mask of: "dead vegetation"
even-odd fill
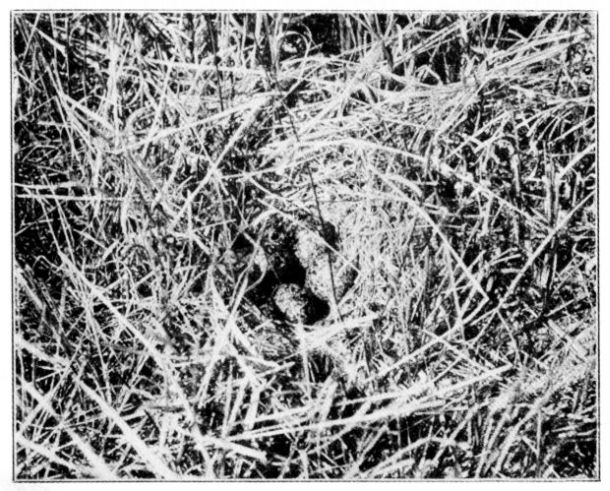
[[[592,14],[234,14],[90,13],[15,13],[12,18],[13,80],[15,285],[15,475],[17,479],[412,478],[593,478],[597,476],[597,264],[595,20]],[[353,284],[329,300],[329,313],[311,325],[279,319],[257,283],[255,251],[265,224],[283,215],[334,224],[341,246],[332,252],[334,261],[355,269]]]

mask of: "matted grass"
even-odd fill
[[[17,13],[13,14],[14,232],[15,478],[20,479],[439,478],[594,478],[598,476],[596,83],[595,18],[593,14],[389,14]],[[354,283],[323,320],[311,325],[285,323],[271,315],[251,293],[255,279],[250,241],[275,217],[319,216],[336,226],[340,239],[337,253],[358,271]]]

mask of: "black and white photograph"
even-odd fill
[[[385,11],[173,10],[170,2],[165,10],[14,10],[10,12],[10,67],[11,135],[12,345],[11,402],[12,406],[12,482],[103,481],[468,481],[600,481],[598,86],[598,11]]]

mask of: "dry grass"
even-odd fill
[[[160,14],[19,14],[13,15],[15,304],[15,474],[18,479],[239,478],[593,478],[597,476],[597,263],[595,21],[590,14],[499,15],[485,14],[434,15]],[[325,320],[312,326],[277,324],[250,299],[251,265],[239,255],[239,239],[273,216],[321,215],[337,226],[342,239],[339,253],[359,271],[354,285]]]

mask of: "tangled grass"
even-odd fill
[[[390,478],[594,478],[598,476],[596,75],[595,17],[587,13],[506,14],[54,13],[18,13],[12,15],[13,74],[15,478],[20,479],[227,479],[232,478],[367,479]],[[341,237],[341,254],[358,270],[355,283],[324,320],[309,326],[280,322],[251,300],[252,258],[242,239],[276,216],[292,217],[302,213],[334,223]]]

